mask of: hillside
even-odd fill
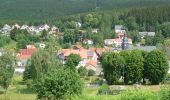
[[[53,19],[57,17],[57,16],[61,16],[66,15],[79,13],[100,10],[107,10],[115,8],[137,7],[146,6],[150,6],[164,4],[169,4],[170,2],[169,0],[0,0],[0,20],[41,20],[39,21]]]

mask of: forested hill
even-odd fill
[[[124,8],[133,7],[146,6],[150,6],[164,4],[170,4],[170,0],[0,0],[0,20],[42,20],[46,20],[56,18],[57,16],[61,16],[70,14],[74,14],[79,13],[100,10],[107,10],[115,8]]]

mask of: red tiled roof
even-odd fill
[[[94,67],[97,67],[97,61],[93,60],[89,60],[86,64],[85,67],[88,67],[90,65]]]
[[[32,54],[38,50],[37,48],[31,48],[29,49],[21,49],[18,54],[18,56],[17,56],[19,60],[23,60],[31,58]]]

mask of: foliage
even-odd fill
[[[9,86],[11,82],[13,76],[15,64],[15,57],[13,56],[11,56],[11,52],[6,51],[1,57],[0,55],[0,86],[1,86],[5,89],[7,89]]]
[[[2,35],[0,37],[0,47],[2,47],[6,45],[10,44],[11,40],[12,39],[8,36]]]
[[[142,52],[139,50],[134,50],[130,51],[124,51],[120,52],[120,54],[124,59],[125,60],[124,71],[125,82],[127,85],[129,81],[133,81],[131,82],[135,83],[141,80],[143,75],[142,72],[143,74],[143,59]]]
[[[80,55],[76,54],[70,54],[67,58],[66,63],[67,67],[71,68],[71,69],[75,70],[76,66],[78,65],[81,60],[81,59]]]
[[[78,72],[80,76],[84,76],[83,77],[87,75],[87,71],[85,67],[80,67],[79,69],[78,67]]]
[[[77,73],[74,72],[68,69],[57,69],[59,70],[55,70],[49,73],[44,76],[36,83],[35,88],[38,94],[38,98],[41,99],[47,99],[47,98],[51,100],[52,99],[58,100],[63,99],[70,99],[72,96],[81,94],[82,92],[82,88],[83,86],[81,81]]]
[[[146,58],[145,59],[144,67],[146,78],[148,78],[152,84],[159,84],[159,82],[163,81],[166,76],[168,69],[168,64],[167,60],[165,56],[161,51],[156,50],[154,51],[149,52]]]
[[[27,86],[27,88],[32,88],[33,86],[33,80],[31,79],[27,79],[25,82],[25,83]]]
[[[166,86],[164,86],[161,88],[160,95],[160,100],[169,100],[170,98],[170,87]]]
[[[70,31],[68,31],[68,30],[64,32],[64,37],[63,35],[64,43],[75,43],[76,41],[75,40],[75,36],[74,32]]]
[[[102,64],[104,75],[104,76],[106,79],[109,85],[110,83],[110,85],[116,82],[121,76],[121,71],[123,64],[123,60],[121,56],[117,53],[111,52],[112,53],[108,52],[110,53],[105,53],[102,58],[103,60],[102,59]]]
[[[26,21],[26,23],[31,24],[36,24],[42,22],[51,22],[56,23],[56,17],[73,14],[86,12],[93,11],[107,10],[115,8],[123,8],[147,6],[152,6],[164,4],[169,4],[169,1],[167,0],[153,0],[155,1],[149,0],[144,0],[140,1],[132,0],[125,0],[127,1],[121,0],[118,1],[114,0],[92,0],[94,1],[88,0],[73,0],[75,1],[69,0],[50,0],[46,1],[38,0],[35,2],[34,0],[30,0],[29,2],[26,0],[18,0],[14,2],[9,2],[9,0],[2,0],[0,1],[5,3],[1,4],[0,5],[1,7],[5,9],[1,9],[0,12],[1,13],[0,17],[4,20],[12,22],[16,21],[21,22]],[[156,15],[153,13],[150,14],[149,12],[147,19],[145,16],[141,16],[141,18],[145,18],[141,21],[145,22],[146,19],[150,20],[150,19],[154,17],[149,16],[153,14]],[[161,12],[157,12],[161,15],[162,15],[165,13]],[[66,7],[68,9],[63,9]]]
[[[98,94],[103,94],[103,92],[108,92],[110,89],[108,85],[106,84],[102,84],[102,87],[101,85],[98,91]]]
[[[95,75],[95,71],[90,69],[89,71],[88,69],[88,76],[94,76]]]
[[[149,91],[143,90],[139,90],[131,89],[133,90],[129,90],[124,93],[121,94],[121,96],[120,100],[159,100],[159,98],[156,93]]]
[[[25,74],[24,78],[25,77],[24,79],[30,79],[30,78],[34,80],[37,80],[43,76],[44,74],[57,68],[57,65],[60,66],[58,65],[62,66],[55,58],[55,57],[50,55],[49,52],[45,51],[46,50],[42,51],[40,49],[40,51],[33,54],[31,58],[30,62],[26,69],[24,73],[25,73],[24,76]]]

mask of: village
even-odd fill
[[[80,44],[76,44],[72,46],[72,48],[65,49],[61,49],[57,51],[55,51],[56,53],[56,58],[57,56],[64,65],[65,63],[65,61],[70,54],[76,54],[80,55],[80,56],[82,60],[81,60],[76,68],[83,67],[84,67],[89,70],[92,70],[96,72],[96,75],[100,75],[102,73],[101,62],[101,58],[103,53],[106,52],[119,52],[122,50],[132,50],[137,49],[147,51],[151,51],[156,49],[156,46],[140,46],[140,43],[135,46],[133,45],[132,40],[130,37],[128,37],[124,26],[122,25],[115,25],[115,29],[114,30],[116,34],[116,38],[110,39],[106,39],[103,41],[104,45],[104,47],[102,48],[93,47],[93,40],[89,39],[86,39],[82,42],[84,43],[91,46],[89,48],[85,48]],[[33,35],[38,34],[39,34],[44,30],[48,32],[48,34],[53,36],[56,37],[58,33],[62,34],[64,34],[59,31],[60,30],[59,28],[53,25],[51,28],[48,24],[37,26],[33,26],[23,25],[21,26],[17,24],[10,26],[6,24],[5,24],[0,31],[3,35],[9,35],[12,30],[16,28],[16,29],[23,30],[27,30],[29,34]],[[40,49],[40,48],[43,49],[46,47],[46,44],[42,43],[40,43],[38,47],[38,48],[34,46],[36,45],[31,44],[26,46],[26,48],[22,49],[19,50],[16,55],[18,61],[17,62],[17,67],[15,68],[15,72],[23,73],[25,69],[26,63],[27,65],[27,60],[31,58],[32,54]],[[139,32],[140,38],[142,39],[146,36],[155,36],[155,32]],[[94,29],[93,31],[92,29],[92,34],[98,34],[98,29]],[[76,25],[77,27],[81,27],[81,23],[77,23]],[[1,48],[1,56],[3,52],[3,48]]]

